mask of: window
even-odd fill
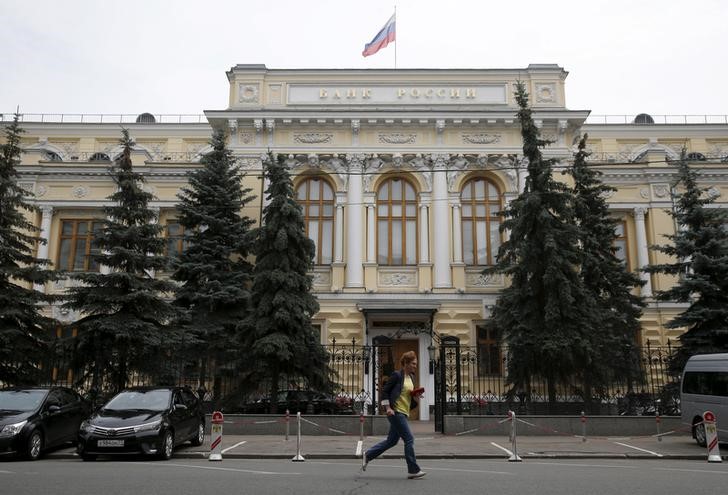
[[[708,395],[724,397],[728,397],[728,372],[718,372],[686,372],[684,377],[683,386],[683,393],[689,394]]]
[[[96,152],[91,155],[89,159],[90,162],[106,162],[110,161],[110,160],[109,156],[105,153],[100,152]]]
[[[461,192],[461,208],[463,251],[463,259],[466,265],[493,265],[499,248],[501,244],[500,221],[499,213],[501,209],[500,194],[498,188],[491,182],[483,178],[475,178],[466,183]]]
[[[614,239],[615,255],[620,260],[629,268],[629,260],[627,247],[628,245],[628,241],[626,231],[626,225],[624,221],[619,221],[615,226],[615,232],[616,238]]]
[[[502,369],[501,338],[498,330],[483,325],[476,325],[478,361],[478,372],[479,376],[494,375],[502,375]]]
[[[333,187],[326,181],[319,178],[312,178],[304,181],[297,187],[296,198],[303,210],[306,234],[316,244],[316,254],[314,260],[315,265],[324,265],[331,264],[333,260],[334,199]]]
[[[408,181],[398,178],[392,178],[384,182],[378,190],[376,207],[377,215],[377,234],[378,238],[377,251],[377,262],[381,265],[417,265],[417,205],[415,189]]]
[[[172,220],[167,222],[165,230],[165,237],[166,241],[165,248],[165,256],[177,259],[181,256],[182,252],[187,249],[189,242],[189,236],[182,225],[175,220]]]
[[[73,271],[99,271],[99,266],[97,262],[92,259],[93,255],[99,254],[99,250],[93,246],[94,233],[101,230],[103,226],[103,221],[95,219],[85,219],[83,220],[63,220],[61,224],[61,232],[59,253],[57,266],[62,270]]]

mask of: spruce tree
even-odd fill
[[[202,168],[188,173],[189,187],[183,188],[179,196],[179,222],[185,228],[185,246],[171,278],[181,283],[176,292],[175,304],[187,312],[185,328],[192,339],[193,349],[203,349],[207,352],[195,351],[200,360],[201,373],[205,371],[207,358],[221,355],[226,350],[234,350],[235,326],[245,318],[249,310],[248,303],[252,266],[248,259],[250,252],[250,229],[254,221],[240,213],[241,209],[253,199],[250,188],[243,189],[241,185],[242,176],[230,151],[226,146],[224,130],[214,131],[211,143],[213,150],[201,160]],[[200,376],[201,387],[205,376]]]
[[[519,81],[515,95],[519,108],[518,117],[522,131],[524,159],[528,162],[528,175],[524,190],[503,212],[504,220],[500,228],[510,232],[509,239],[500,246],[496,264],[484,272],[505,274],[511,283],[498,297],[489,323],[501,332],[508,347],[508,380],[513,386],[511,392],[522,391],[530,396],[533,379],[546,379],[549,402],[556,401],[556,384],[570,381],[589,362],[592,328],[589,315],[594,305],[579,276],[580,252],[578,247],[580,230],[574,222],[573,197],[565,184],[555,181],[552,175],[553,160],[543,158],[541,149],[550,143],[541,139],[528,104],[528,95]]]
[[[53,320],[43,315],[41,305],[51,303],[55,298],[35,290],[34,285],[57,279],[57,274],[47,268],[50,264],[50,260],[37,258],[34,254],[36,245],[47,241],[39,236],[40,230],[28,217],[39,212],[37,207],[27,201],[35,196],[19,186],[17,168],[21,160],[20,142],[22,130],[19,124],[19,115],[15,114],[14,121],[5,127],[5,142],[0,145],[0,383],[21,385],[33,383],[37,378],[38,367],[44,355]]]
[[[616,189],[605,184],[600,180],[601,173],[587,165],[586,160],[589,154],[585,149],[588,135],[584,135],[579,142],[573,165],[568,171],[573,178],[575,222],[580,228],[580,244],[582,256],[580,274],[586,289],[591,292],[595,305],[590,315],[591,321],[590,326],[596,330],[592,335],[589,362],[582,372],[586,400],[591,401],[591,389],[610,384],[616,378],[625,380],[629,389],[638,369],[637,340],[641,325],[640,318],[644,304],[641,297],[631,292],[637,287],[641,287],[645,283],[616,256],[615,241],[617,237],[616,228],[619,221],[610,215],[607,203],[603,195]]]
[[[319,310],[318,301],[312,293],[312,278],[309,274],[315,254],[315,243],[306,236],[302,209],[295,200],[292,182],[284,163],[270,155],[264,165],[265,177],[270,183],[265,192],[270,203],[264,208],[262,225],[254,231],[254,253],[256,257],[251,294],[252,312],[240,327],[242,344],[249,357],[253,376],[262,381],[270,380],[271,414],[276,412],[279,378],[303,379],[312,387],[328,392],[330,371],[327,353],[321,345],[310,320]]]
[[[103,227],[94,234],[94,246],[100,253],[93,256],[93,260],[109,271],[72,273],[72,278],[81,284],[69,289],[64,307],[82,312],[82,317],[72,325],[78,329],[78,355],[86,357],[91,367],[94,390],[99,391],[103,380],[107,380],[116,391],[126,386],[131,371],[153,373],[164,359],[164,354],[175,343],[174,338],[168,331],[168,322],[178,314],[172,303],[165,298],[165,293],[171,293],[175,285],[169,281],[153,277],[154,272],[165,269],[169,259],[163,255],[164,242],[160,235],[162,227],[157,224],[155,212],[147,206],[154,196],[141,188],[145,181],[142,175],[133,170],[131,155],[133,142],[125,128],[121,141],[122,153],[110,170],[110,175],[118,190],[108,198],[113,204],[104,208]]]
[[[673,258],[673,262],[652,265],[645,270],[650,273],[661,273],[679,277],[676,284],[669,289],[657,292],[655,296],[658,300],[688,303],[689,307],[666,324],[666,328],[685,328],[679,339],[680,345],[670,364],[673,372],[680,372],[689,357],[696,354],[728,352],[728,210],[711,207],[716,198],[707,193],[707,189],[698,186],[699,172],[692,169],[684,149],[678,164],[678,176],[673,188],[674,210],[670,212],[678,227],[676,233],[666,236],[670,244],[653,246],[654,249]],[[676,193],[678,187],[683,190]]]

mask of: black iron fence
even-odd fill
[[[502,347],[464,346],[452,340],[437,349],[435,362],[424,363],[434,379],[436,403],[431,412],[437,415],[503,415],[510,409],[523,414],[581,414],[632,415],[679,414],[679,377],[670,372],[669,361],[674,349],[668,347],[645,346],[634,350],[634,368],[608,383],[592,388],[589,394],[578,379],[560,381],[550,388],[546,382],[535,377],[524,387],[510,383],[507,376],[508,349]],[[270,382],[260,381],[251,382],[250,371],[256,364],[217,355],[199,355],[190,357],[168,355],[159,357],[160,364],[151,371],[128,371],[124,381],[124,386],[161,385],[186,385],[197,391],[210,409],[220,408],[230,412],[243,412],[269,399]],[[376,414],[380,387],[392,365],[383,365],[386,349],[381,345],[363,345],[355,339],[347,342],[334,341],[324,346],[328,353],[331,372],[329,386],[319,391],[337,407],[321,407],[322,412]],[[88,396],[97,403],[119,390],[119,382],[107,376],[94,376],[90,368],[75,366],[73,342],[58,340],[38,367],[36,385],[63,385],[71,387]],[[288,375],[280,377],[278,391],[308,391],[312,389],[304,378]]]

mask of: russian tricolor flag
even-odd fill
[[[366,44],[362,55],[365,57],[375,54],[381,49],[387,46],[391,42],[395,42],[396,38],[396,14],[393,15],[384,26],[377,34],[370,43]]]

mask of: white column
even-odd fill
[[[454,263],[463,263],[462,248],[462,237],[461,214],[461,205],[455,202],[452,206],[452,220],[453,230],[452,234],[453,244],[453,259]]]
[[[648,212],[646,208],[639,207],[634,209],[633,215],[635,219],[635,222],[637,246],[638,270],[640,270],[649,264],[647,240],[645,222],[645,214]],[[645,297],[652,297],[652,292],[650,274],[640,271],[640,277],[645,283],[641,290],[641,295]]]
[[[364,167],[364,154],[347,155],[347,160],[349,167],[349,172],[347,198],[347,212],[346,216],[347,222],[346,260],[345,279],[345,288],[360,288],[364,286],[363,280],[362,247],[361,239],[363,230],[362,221],[363,196],[362,191],[362,175]]]
[[[428,206],[425,204],[419,204],[420,212],[420,263],[430,263],[429,254],[429,223]]]
[[[433,231],[446,233],[450,231],[448,210],[449,208],[448,201],[446,172],[449,155],[445,154],[438,154],[431,157],[433,164],[433,195],[432,199],[433,221]],[[433,246],[434,276],[434,288],[452,288],[450,260],[450,240],[448,235],[435,235]]]
[[[366,208],[367,212],[367,258],[366,256],[367,263],[376,263],[376,250],[375,241],[376,237],[375,232],[375,204],[367,204]]]
[[[46,241],[45,243],[39,243],[38,249],[37,258],[42,259],[48,259],[50,238],[50,233],[53,211],[53,206],[45,205],[41,207],[42,216],[41,221],[41,226],[40,237]],[[42,284],[35,284],[34,287],[35,291],[44,292],[46,287]]]
[[[343,260],[343,234],[344,230],[343,221],[343,212],[344,208],[343,204],[339,203],[337,197],[337,201],[335,213],[335,244],[334,248],[335,250],[334,259],[335,263],[341,263]]]

